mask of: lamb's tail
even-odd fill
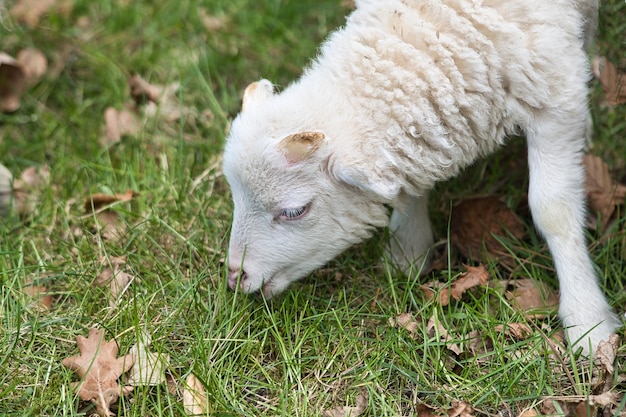
[[[579,10],[584,20],[584,44],[587,51],[593,46],[598,20],[598,14],[599,0],[578,0],[578,6]]]

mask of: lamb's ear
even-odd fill
[[[328,165],[329,174],[333,176],[335,179],[348,185],[359,189],[375,200],[385,203],[392,203],[397,199],[401,191],[401,185],[397,178],[389,171],[377,169],[374,164],[355,160],[347,161],[340,157],[333,155],[330,159]]]
[[[278,145],[278,149],[285,157],[290,164],[298,163],[307,160],[317,152],[324,142],[325,136],[322,132],[300,132],[288,136],[281,140]]]
[[[261,103],[274,94],[274,89],[273,84],[269,81],[265,79],[261,79],[260,81],[254,82],[247,86],[244,92],[242,103],[242,112],[244,112],[248,109],[257,104]]]

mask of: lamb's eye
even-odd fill
[[[300,218],[304,216],[304,214],[308,211],[309,205],[308,205],[296,208],[290,208],[281,210],[279,217],[282,219],[287,220],[295,220]]]

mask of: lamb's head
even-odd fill
[[[373,228],[384,226],[387,220],[387,210],[381,202],[373,199],[353,184],[349,185],[333,173],[333,141],[324,131],[313,126],[305,126],[303,120],[288,120],[294,116],[278,107],[271,83],[263,80],[248,87],[244,96],[242,112],[233,122],[224,153],[224,172],[231,188],[234,205],[234,210],[229,249],[229,285],[233,290],[238,285],[246,293],[262,290],[267,298],[283,291],[290,283],[303,277],[339,254],[352,245],[370,236]]]

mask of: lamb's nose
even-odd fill
[[[230,289],[235,290],[237,286],[238,281],[239,279],[241,283],[244,281],[246,277],[246,272],[238,268],[234,268],[230,267],[229,269],[228,280],[228,285]]]

